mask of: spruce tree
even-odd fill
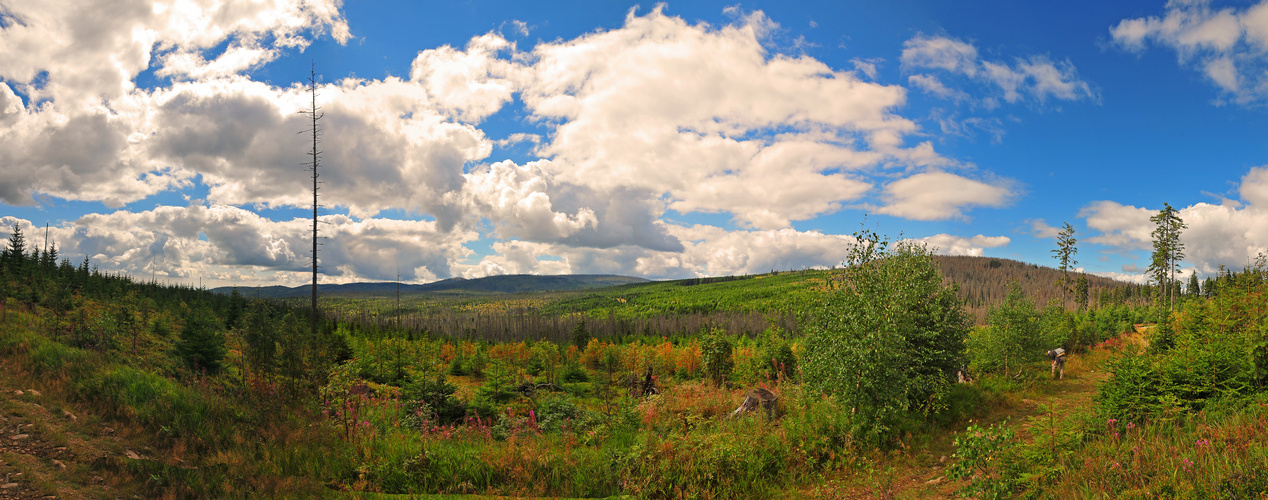
[[[183,319],[184,324],[181,329],[180,336],[175,346],[176,353],[195,372],[204,370],[209,373],[217,373],[220,369],[227,350],[224,337],[220,330],[221,326],[211,311],[204,308],[199,308],[188,313]]]
[[[1172,207],[1168,203],[1164,203],[1164,208],[1157,214],[1150,217],[1150,221],[1155,223],[1156,227],[1152,234],[1153,238],[1153,252],[1149,269],[1153,279],[1159,285],[1159,294],[1166,296],[1170,302],[1169,308],[1174,308],[1175,274],[1179,261],[1185,257],[1183,244],[1180,239],[1180,235],[1187,226],[1178,215],[1178,211]]]
[[[1057,236],[1058,247],[1052,251],[1059,264],[1058,268],[1064,273],[1058,284],[1063,293],[1063,298],[1068,294],[1069,286],[1068,271],[1078,262],[1073,257],[1078,251],[1076,245],[1077,239],[1073,237],[1075,231],[1071,224],[1066,222]]]
[[[6,267],[12,271],[17,271],[22,268],[26,258],[25,251],[26,244],[20,226],[15,223],[9,240],[9,244],[0,258]]]

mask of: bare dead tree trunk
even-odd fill
[[[318,190],[319,166],[321,153],[318,148],[320,141],[320,134],[319,121],[324,115],[316,103],[317,94],[315,68],[310,74],[309,87],[311,99],[311,107],[307,110],[301,112],[309,115],[311,122],[310,130],[312,141],[309,166],[313,183],[312,256],[311,321],[311,333],[313,342],[316,341],[319,315],[318,302]]]

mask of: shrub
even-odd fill
[[[720,384],[730,375],[734,366],[732,358],[733,344],[731,339],[727,337],[724,331],[718,328],[711,328],[709,332],[703,339],[701,343],[702,360],[702,367],[706,375],[716,383]]]
[[[448,382],[443,374],[439,374],[433,379],[419,377],[410,381],[404,388],[402,396],[405,401],[403,407],[407,418],[414,414],[415,420],[420,423],[424,420],[416,417],[426,417],[426,421],[436,424],[443,425],[461,421],[466,414],[466,407],[455,395],[457,388],[454,384]]]
[[[833,395],[852,416],[853,433],[863,441],[875,445],[892,442],[900,433],[896,427],[912,411],[926,414],[940,408],[965,350],[963,342],[969,327],[968,318],[953,286],[945,284],[929,249],[911,242],[900,242],[891,251],[887,240],[881,240],[874,232],[855,233],[857,243],[849,249],[846,269],[842,272],[839,285],[818,300],[805,322],[806,335],[801,363],[807,387]]]

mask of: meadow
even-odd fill
[[[1184,296],[1175,309],[1110,303],[1072,309],[1054,303],[1038,304],[1016,285],[975,325],[941,278],[921,281],[927,288],[894,286],[896,276],[914,276],[931,264],[926,254],[899,249],[839,270],[790,272],[732,279],[628,285],[590,292],[507,296],[411,298],[398,309],[390,298],[323,301],[327,314],[312,337],[307,310],[297,305],[132,281],[38,254],[0,264],[0,355],[6,387],[38,388],[41,409],[79,417],[51,418],[35,430],[39,439],[71,449],[75,456],[65,460],[5,453],[1,467],[20,467],[32,491],[56,496],[239,497],[475,494],[518,497],[740,498],[1114,497],[1239,498],[1268,493],[1268,405],[1262,391],[1268,369],[1268,287],[1260,267],[1223,275],[1212,296]],[[899,374],[864,356],[843,365],[865,371],[879,386],[862,393],[836,383],[816,354],[840,348],[846,359],[875,345],[910,353],[911,364],[937,369]],[[749,391],[760,388],[778,395],[774,409],[730,417]],[[1066,380],[1051,380],[1042,350],[1059,345],[1072,352]],[[888,339],[847,336],[853,323],[894,334]],[[899,406],[884,390],[900,387],[920,397]],[[967,369],[977,380],[954,384],[954,372]],[[950,332],[945,338],[913,336],[912,332]],[[12,406],[29,401],[5,391]],[[948,357],[938,342],[960,347]]]

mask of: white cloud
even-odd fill
[[[905,42],[900,61],[904,68],[918,69],[923,68],[934,68],[956,73],[972,76],[978,71],[977,50],[972,44],[940,36],[927,36],[919,34]]]
[[[164,74],[208,74],[254,66],[275,57],[277,48],[302,48],[308,44],[307,36],[329,31],[340,43],[351,37],[336,0],[267,0],[261,1],[233,0],[221,2],[174,1],[165,3],[103,2],[90,6],[64,0],[48,0],[8,5],[6,14],[13,20],[0,34],[0,77],[16,83],[35,100],[50,99],[65,110],[99,107],[102,99],[109,100],[123,96],[134,88],[133,78],[149,67],[158,53],[160,62],[173,64]],[[228,46],[218,60],[203,62],[203,53],[227,41]],[[47,75],[43,83],[35,83],[40,74]]]
[[[204,276],[212,287],[220,280],[240,279],[249,282],[300,284],[311,279],[311,220],[271,221],[245,209],[227,206],[197,204],[185,207],[163,206],[141,212],[90,213],[75,221],[49,229],[62,257],[87,256],[104,270],[127,272],[137,277],[173,279],[186,283]],[[471,252],[462,245],[478,237],[471,231],[441,231],[435,222],[376,219],[355,221],[343,215],[322,216],[319,229],[322,242],[319,252],[323,283],[396,279],[398,272],[405,281],[428,281],[453,276],[452,263],[467,257]],[[43,244],[43,228],[34,231],[29,221],[4,216],[2,231],[7,235],[13,223],[19,223],[29,240]]]
[[[1127,249],[1151,249],[1151,233],[1153,229],[1149,218],[1156,213],[1147,209],[1130,206],[1107,200],[1094,202],[1081,209],[1077,217],[1086,218],[1086,225],[1089,229],[1102,232],[1101,234],[1088,237],[1086,242]]]
[[[886,205],[876,211],[880,213],[920,220],[938,220],[964,217],[963,211],[965,207],[976,206],[1000,207],[1009,203],[1017,192],[1007,183],[994,184],[970,179],[946,172],[935,171],[915,175],[889,183],[885,188]]]
[[[1247,105],[1263,101],[1268,95],[1268,0],[1263,0],[1245,9],[1233,8],[1214,9],[1208,1],[1182,2],[1168,2],[1164,15],[1122,20],[1109,30],[1115,44],[1128,51],[1140,53],[1147,49],[1149,42],[1175,50],[1180,65],[1190,66],[1201,72],[1220,89],[1222,95],[1238,103]]]
[[[902,64],[905,71],[939,70],[993,86],[1005,101],[1011,103],[1031,101],[1043,104],[1050,99],[1073,101],[1086,99],[1097,101],[1099,97],[1089,84],[1080,78],[1074,65],[1068,60],[1055,62],[1045,55],[1032,55],[1025,58],[1016,58],[1012,63],[979,59],[977,49],[970,43],[945,37],[919,34],[903,44]],[[949,86],[934,75],[921,73],[909,76],[909,84],[944,99],[968,100],[970,93]],[[994,91],[988,91],[987,95],[974,104],[984,107],[993,107]]]
[[[1221,265],[1233,269],[1241,269],[1260,252],[1268,251],[1268,197],[1263,196],[1268,190],[1268,167],[1257,167],[1251,169],[1242,179],[1240,191],[1244,204],[1229,202],[1218,205],[1199,203],[1179,209],[1179,216],[1188,227],[1180,236],[1185,246],[1186,261],[1204,276],[1216,273]],[[1126,251],[1137,250],[1151,250],[1153,223],[1148,219],[1158,211],[1105,201],[1089,204],[1080,213],[1080,217],[1086,217],[1088,228],[1103,232],[1085,240]]]
[[[1044,238],[1049,239],[1057,237],[1061,231],[1061,228],[1048,225],[1044,219],[1033,219],[1035,220],[1024,221],[1029,224],[1033,235],[1038,238]]]
[[[908,96],[902,86],[874,84],[877,60],[854,61],[852,70],[835,69],[812,57],[772,52],[767,40],[777,25],[760,12],[738,15],[731,25],[690,24],[657,8],[645,16],[629,15],[623,27],[539,44],[529,53],[495,33],[473,37],[462,49],[446,46],[419,52],[408,78],[346,79],[319,85],[322,135],[322,203],[350,214],[323,217],[329,237],[321,257],[330,281],[407,278],[420,280],[499,273],[618,272],[670,277],[761,272],[836,264],[849,237],[792,230],[792,223],[867,204],[883,184],[884,213],[923,220],[962,217],[971,206],[1002,206],[1015,192],[1007,181],[982,182],[937,170],[958,167],[926,142],[908,144],[921,131],[899,113]],[[324,32],[342,43],[350,38],[338,1],[263,1],[122,6],[94,19],[57,1],[11,9],[15,23],[0,34],[0,203],[21,204],[40,196],[99,202],[113,208],[175,188],[192,188],[197,177],[208,189],[207,200],[186,206],[91,214],[53,230],[68,255],[89,255],[105,269],[172,278],[294,283],[305,281],[307,220],[272,221],[241,207],[309,206],[311,182],[303,168],[308,148],[305,88],[253,81],[242,73],[303,48]],[[518,98],[540,131],[491,140],[478,125]],[[740,230],[672,224],[662,219],[666,211],[728,214]],[[530,142],[539,160],[523,164],[491,157],[494,146]],[[492,237],[494,254],[470,265],[464,243]],[[429,218],[421,223],[378,218],[389,208]],[[967,252],[993,245],[981,236],[947,244]],[[136,76],[148,70],[161,79],[155,89],[137,89]],[[1056,85],[1038,96],[1064,98]]]
[[[1143,285],[1148,284],[1149,278],[1146,274],[1129,272],[1093,272],[1088,274],[1090,274],[1119,281]]]
[[[946,87],[936,76],[924,74],[916,74],[908,77],[909,85],[920,89],[925,92],[944,99],[958,99],[967,98],[967,95],[962,92]]]
[[[488,34],[474,38],[468,42],[465,51],[458,51],[447,45],[439,48],[422,51],[413,62],[411,69],[411,79],[423,85],[438,107],[450,115],[467,122],[478,122],[497,111],[506,103],[510,101],[515,88],[514,78],[519,66],[497,56],[504,51],[514,51],[514,45],[498,35]]]
[[[623,28],[591,34],[573,40],[539,44],[532,52],[526,70],[528,84],[520,97],[537,118],[556,125],[551,139],[538,150],[552,159],[548,172],[562,181],[603,191],[622,185],[665,194],[672,208],[679,211],[730,212],[740,225],[773,229],[830,212],[865,193],[870,181],[845,172],[877,168],[884,162],[945,162],[936,155],[918,156],[901,145],[901,137],[917,130],[912,122],[892,113],[905,99],[904,89],[861,81],[851,72],[837,71],[812,58],[769,54],[760,42],[764,27],[748,16],[739,24],[713,28],[665,16],[659,8],[644,16],[629,15]]]
[[[915,239],[914,241],[925,243],[930,249],[941,255],[962,256],[984,256],[984,249],[1007,246],[1012,240],[1005,236],[985,236],[980,234],[969,238],[945,234],[938,234],[931,236]]]
[[[872,80],[876,80],[879,74],[878,70],[878,66],[882,61],[879,59],[866,59],[852,58],[850,62],[857,72],[858,71]]]

